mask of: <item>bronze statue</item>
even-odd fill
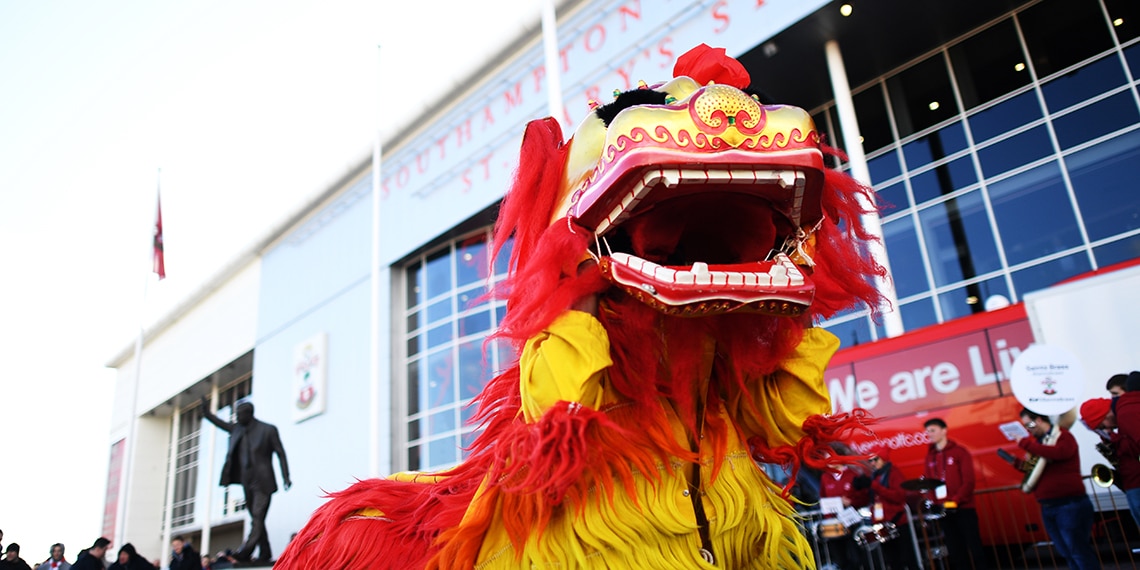
[[[220,485],[242,484],[246,505],[252,521],[250,532],[245,542],[233,556],[240,561],[251,561],[255,548],[258,553],[257,561],[266,562],[272,561],[272,554],[265,525],[265,519],[270,503],[271,495],[278,490],[272,464],[272,454],[277,453],[285,491],[291,487],[287,459],[276,426],[254,419],[254,405],[247,401],[238,401],[236,408],[237,423],[225,422],[209,411],[208,398],[202,397],[203,417],[219,428],[230,433],[229,445],[220,480]]]

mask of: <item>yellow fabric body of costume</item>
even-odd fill
[[[804,434],[800,428],[805,417],[831,412],[823,376],[827,362],[840,344],[834,335],[821,329],[805,329],[803,340],[774,374],[761,378],[749,389],[755,405],[729,398],[715,413],[729,424],[726,456],[713,481],[710,446],[701,445],[700,485],[690,485],[679,459],[668,469],[662,463],[654,479],[635,472],[635,489],[619,489],[610,496],[593,487],[585,504],[562,505],[543,532],[532,533],[519,553],[503,528],[504,517],[513,516],[492,504],[495,494],[484,487],[477,493],[461,526],[479,518],[488,525],[475,567],[480,570],[550,568],[618,569],[733,568],[814,568],[814,558],[798,526],[795,510],[750,456],[745,438],[762,433],[770,446],[793,444]],[[563,400],[601,411],[625,429],[638,429],[637,418],[621,415],[622,399],[607,383],[607,370],[612,364],[608,337],[602,325],[590,314],[570,310],[526,344],[520,360],[522,412],[526,421],[535,422],[554,404]],[[716,562],[710,564],[701,555],[701,538],[691,494],[700,493]],[[668,403],[662,403],[678,441],[687,441],[686,431]]]

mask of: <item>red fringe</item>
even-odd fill
[[[781,494],[786,498],[790,493],[800,468],[805,466],[815,469],[823,470],[839,464],[855,464],[859,462],[860,456],[844,456],[835,454],[830,444],[849,441],[855,434],[871,434],[870,425],[875,421],[865,409],[857,408],[851,412],[835,415],[811,415],[804,421],[803,428],[805,435],[796,444],[769,448],[762,437],[756,435],[748,440],[755,460],[762,462],[782,465],[790,469],[790,477]]]
[[[402,569],[423,567],[436,551],[435,539],[441,530],[459,525],[475,490],[471,484],[455,485],[451,480],[440,483],[419,483],[381,479],[371,479],[357,482],[346,490],[330,494],[330,500],[316,510],[306,525],[291,542],[276,564],[277,568],[305,570],[331,568],[356,569]],[[383,518],[358,516],[361,511],[368,508],[377,509],[383,513]]]

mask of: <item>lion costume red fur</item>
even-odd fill
[[[835,460],[826,445],[860,426],[861,416],[832,416],[822,374],[839,341],[810,323],[862,302],[876,307],[880,299],[870,279],[884,270],[863,253],[860,196],[869,190],[823,164],[824,148],[808,114],[795,107],[762,104],[743,66],[720,50],[701,46],[679,58],[672,81],[620,93],[612,103],[595,108],[568,142],[554,119],[533,120],[524,133],[517,176],[503,203],[495,233],[496,256],[512,238],[510,275],[503,290],[508,312],[497,335],[516,344],[519,362],[489,382],[477,400],[482,431],[463,464],[438,474],[406,473],[361,482],[330,496],[277,562],[281,568],[803,568],[815,565],[787,492],[772,482],[757,462],[820,468]]]

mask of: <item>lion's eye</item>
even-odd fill
[[[614,101],[608,104],[599,107],[594,111],[607,128],[619,112],[630,107],[644,105],[665,105],[667,94],[650,89],[635,89],[619,93]]]

